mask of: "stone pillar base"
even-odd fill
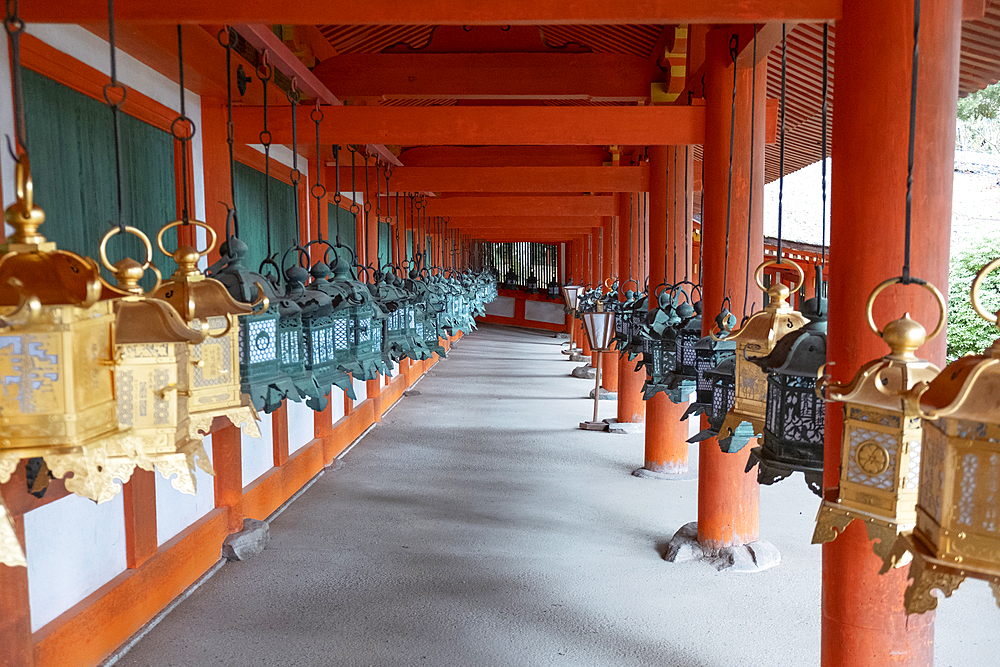
[[[727,570],[742,572],[760,572],[778,565],[781,559],[780,553],[774,545],[764,541],[756,541],[748,544],[729,547],[717,550],[709,550],[701,546],[697,539],[697,522],[690,522],[679,529],[671,539],[663,556],[664,560],[675,563],[693,561],[705,561],[720,571]]]

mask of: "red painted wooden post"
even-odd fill
[[[127,564],[130,569],[136,569],[155,555],[158,549],[155,480],[155,471],[148,471],[137,468],[128,482],[123,485],[124,512]]]

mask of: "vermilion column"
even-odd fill
[[[593,288],[598,278],[592,273],[593,264],[591,256],[594,247],[592,234],[584,237],[580,240],[581,275],[582,277],[581,286]],[[581,355],[591,357],[591,365],[593,366],[592,350],[589,344],[589,340],[586,335],[582,320],[576,320],[580,338]]]
[[[845,280],[830,281],[829,295],[828,367],[838,382],[848,381],[863,363],[886,354],[887,348],[865,325],[864,307],[867,294],[881,281],[899,274],[903,258],[913,19],[913,3],[908,0],[869,3],[864,0],[844,0],[842,19],[837,20],[837,112],[833,129],[837,138],[831,189],[831,263]],[[933,612],[907,617],[902,606],[908,568],[877,575],[881,561],[874,556],[864,527],[856,522],[834,541],[823,546],[822,665],[832,667],[863,664],[878,667],[891,665],[930,666],[933,662]],[[922,5],[913,205],[912,273],[943,289],[947,288],[960,34],[961,0],[923,0]],[[879,326],[908,312],[929,330],[936,325],[936,307],[923,288],[897,286],[884,293],[874,311]],[[842,426],[841,405],[828,406],[826,424],[825,485],[832,488],[838,483]],[[921,348],[918,355],[943,366],[946,337],[942,336]],[[878,211],[877,233],[872,233],[872,211]]]
[[[646,477],[669,478],[675,475],[682,475],[688,473],[688,462],[687,423],[680,420],[686,409],[686,404],[674,404],[661,392],[646,401],[646,419],[644,465],[635,474]],[[655,288],[663,282],[673,283],[672,272],[666,263],[668,240],[668,205],[672,205],[672,198],[668,194],[668,170],[672,165],[672,151],[665,146],[649,147],[650,165],[649,220],[649,264],[650,290],[649,309],[654,310],[658,305],[653,295]]]
[[[641,262],[642,250],[639,243],[642,222],[638,220],[636,201],[637,194],[631,193],[620,193],[618,203],[619,229],[618,227],[619,274],[623,284],[630,276],[638,283],[638,287],[630,283],[627,287],[639,292],[646,281]],[[617,420],[621,423],[642,423],[645,419],[646,406],[642,398],[642,389],[645,378],[644,371],[635,371],[637,359],[629,360],[627,355],[618,360],[618,383]],[[641,238],[646,238],[644,230]]]
[[[756,69],[757,76],[754,133],[754,158],[751,166],[751,109],[753,76],[752,63],[741,64],[737,72],[736,91],[736,115],[732,165],[732,192],[729,204],[729,253],[726,259],[727,195],[729,188],[730,138],[734,75],[729,45],[733,30],[721,28],[710,31],[707,39],[705,67],[706,123],[706,142],[704,147],[703,294],[703,334],[709,333],[726,295],[731,297],[733,314],[742,319],[745,287],[763,258],[763,208],[766,59]],[[759,487],[755,469],[746,474],[747,449],[731,454],[722,454],[716,438],[701,441],[699,453],[698,539],[703,548],[718,549],[757,541],[759,534]],[[748,292],[748,300],[760,306],[760,292],[752,283]],[[752,32],[741,28],[738,32],[741,47],[752,38]],[[747,215],[751,199],[753,203],[752,215]],[[753,172],[753,192],[750,188],[751,168]],[[748,226],[751,243],[747,248]]]
[[[615,236],[614,235],[616,225],[613,217],[608,217],[603,226],[603,277],[612,280],[618,277]],[[618,365],[618,353],[614,351],[602,353],[602,387],[610,392],[618,392],[619,388]]]

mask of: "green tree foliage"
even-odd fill
[[[963,121],[970,121],[982,119],[996,119],[1000,113],[1000,83],[989,85],[984,89],[971,94],[959,100],[957,114],[958,118]]]
[[[950,269],[947,350],[949,361],[970,353],[979,354],[1000,336],[996,326],[986,322],[975,313],[970,302],[970,290],[972,281],[980,269],[1000,254],[1000,232],[995,232],[971,242],[952,255]],[[993,313],[1000,309],[1000,272],[994,272],[984,280],[980,293],[980,301],[986,310]]]

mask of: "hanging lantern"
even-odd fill
[[[712,376],[708,373],[725,361],[733,359],[736,346],[735,342],[724,340],[717,340],[711,336],[706,336],[699,339],[694,345],[695,361],[695,397],[685,412],[681,419],[685,420],[691,415],[698,415],[710,411],[713,401],[713,387]],[[722,421],[717,425],[721,427]]]
[[[98,267],[93,260],[59,249],[37,232],[45,217],[43,211],[33,204],[33,188],[28,155],[22,155],[15,166],[17,199],[5,212],[5,221],[15,229],[0,261],[0,346],[0,363],[4,367],[0,409],[0,482],[7,480],[21,458],[42,457],[55,477],[64,477],[67,490],[99,502],[110,500],[120,490],[114,479],[125,483],[130,477],[136,463],[121,456],[124,432],[117,420],[113,373],[114,301],[101,299],[103,290]]]
[[[163,282],[152,295],[169,303],[189,325],[200,327],[200,322],[207,322],[210,334],[201,342],[190,346],[190,363],[181,370],[187,387],[190,433],[192,437],[209,433],[214,419],[218,416],[243,429],[246,436],[260,438],[258,418],[249,397],[242,393],[239,374],[240,352],[238,317],[267,309],[269,304],[261,285],[257,283],[256,301],[251,305],[235,301],[221,282],[207,277],[198,269],[197,262],[213,250],[217,239],[215,231],[203,221],[191,220],[189,224],[205,228],[210,239],[204,252],[181,244],[172,255],[164,248],[163,237],[166,230],[184,223],[176,221],[161,229],[156,239],[161,252],[173,258],[178,268],[170,279]]]
[[[1000,391],[1000,339],[980,354],[962,357],[950,364],[929,383],[916,386],[911,393],[911,403],[917,404],[923,421],[919,495],[916,506],[916,523],[913,531],[900,537],[894,549],[895,558],[908,549],[913,559],[909,571],[910,583],[903,598],[907,613],[922,613],[937,607],[938,599],[930,592],[937,588],[949,597],[967,576],[990,582],[998,606],[1000,602],[1000,417],[997,400]],[[972,284],[971,301],[974,309],[985,320],[997,325],[997,314],[986,311],[980,303],[978,292],[984,278],[1000,265],[998,258],[986,265],[977,275]]]
[[[533,272],[526,280],[526,288],[529,293],[533,293],[537,290],[538,284],[538,280],[535,274]]]
[[[552,299],[557,299],[560,297],[561,289],[559,284],[554,277],[548,284],[547,289],[547,296]],[[484,303],[487,300],[486,287],[487,286],[483,285],[483,291],[481,295],[481,299]]]
[[[826,315],[825,300],[814,298],[806,302],[802,314],[810,320],[805,326],[782,338],[768,355],[752,359],[767,375],[767,412],[760,446],[751,449],[746,471],[759,464],[758,483],[769,485],[787,477],[796,471],[802,472],[809,488],[818,496],[822,496],[823,458],[825,404],[816,392],[817,373],[826,362]]]
[[[767,379],[760,367],[752,362],[750,358],[767,355],[782,338],[806,324],[806,319],[789,305],[787,300],[791,292],[799,290],[804,280],[804,273],[799,265],[788,260],[781,260],[796,269],[799,277],[798,284],[791,290],[778,281],[766,289],[761,281],[763,268],[778,264],[777,260],[766,260],[755,271],[755,280],[759,288],[767,292],[770,301],[763,310],[751,316],[738,331],[729,336],[728,340],[736,342],[736,395],[734,405],[721,428],[719,443],[723,450],[728,453],[739,451],[748,443],[750,438],[736,437],[737,428],[744,423],[748,424],[753,437],[758,437],[762,434],[766,412]]]
[[[509,270],[504,278],[504,288],[510,290],[516,289],[518,279],[517,275],[513,270]]]
[[[657,297],[658,307],[647,314],[646,324],[641,332],[643,357],[636,370],[644,366],[647,374],[643,398],[647,400],[657,393],[665,391],[675,403],[686,399],[686,394],[682,399],[679,394],[686,390],[688,394],[693,390],[693,382],[688,386],[673,388],[668,384],[669,375],[676,369],[677,359],[677,337],[679,329],[696,314],[693,308],[689,303],[678,304],[674,294],[678,293],[689,296],[676,286],[661,285],[654,293]]]
[[[116,277],[118,284],[112,289],[121,296],[113,301],[115,316],[115,378],[118,422],[130,430],[123,438],[125,455],[146,471],[157,470],[176,490],[193,495],[196,491],[195,464],[212,476],[214,471],[202,443],[202,436],[191,432],[189,420],[191,348],[205,340],[209,331],[207,320],[200,323],[200,330],[189,327],[174,308],[166,301],[145,295],[138,283],[147,267],[153,268],[157,275],[157,284],[150,293],[155,293],[160,286],[159,273],[152,264],[152,247],[146,235],[134,227],[125,226],[124,230],[140,238],[146,248],[146,264],[127,258],[112,265],[107,258],[106,249],[108,240],[123,228],[114,227],[103,237],[100,248],[101,261]]]
[[[711,382],[712,388],[711,402],[705,411],[708,418],[708,427],[689,439],[688,443],[696,443],[711,438],[718,437],[722,426],[735,401],[736,393],[736,383],[735,374],[736,362],[734,357],[729,357],[723,361],[716,367],[704,373],[706,379]],[[741,423],[730,439],[745,442],[752,438],[751,427],[747,424]]]
[[[889,566],[899,565],[890,553],[898,534],[914,525],[918,488],[922,438],[920,414],[916,402],[904,400],[903,394],[921,382],[931,382],[939,372],[936,366],[915,356],[914,352],[927,341],[940,333],[946,321],[944,299],[935,287],[927,283],[922,285],[938,300],[940,321],[929,337],[921,325],[907,315],[886,325],[880,333],[871,314],[876,296],[889,286],[901,282],[898,277],[881,283],[869,296],[866,309],[868,324],[890,347],[891,353],[862,367],[848,385],[832,385],[824,375],[816,386],[825,399],[844,402],[844,421],[839,488],[827,492],[818,514],[813,543],[831,542],[855,518],[864,521],[870,538],[880,540],[873,547],[876,554]]]
[[[248,251],[246,244],[227,231],[227,240],[220,248],[221,259],[206,272],[209,276],[219,281],[237,302],[251,302],[261,291],[268,300],[268,306],[263,312],[240,315],[238,320],[240,360],[239,365],[241,391],[248,395],[255,409],[270,413],[277,409],[286,396],[299,396],[296,387],[280,367],[278,343],[279,337],[280,304],[278,294],[273,283],[259,273],[251,271],[243,265],[243,259]]]
[[[576,310],[581,292],[584,287],[577,285],[566,285],[562,287],[562,295],[567,309],[572,312]]]

